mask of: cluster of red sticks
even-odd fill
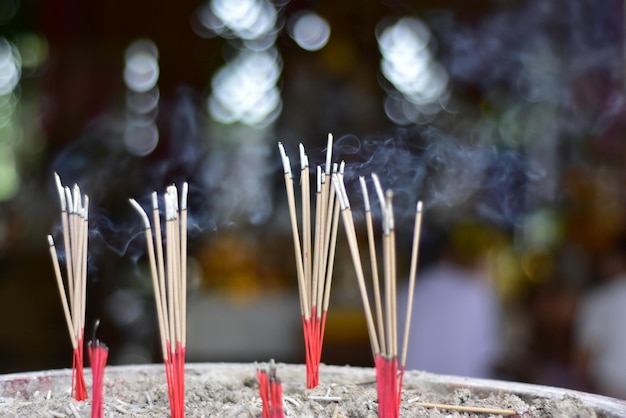
[[[370,256],[376,316],[377,320],[375,325],[370,306],[353,218],[345,187],[340,176],[333,176],[333,183],[340,201],[342,217],[363,303],[372,351],[375,361],[377,389],[379,408],[379,418],[398,418],[399,413],[410,325],[422,215],[422,205],[419,201],[416,208],[412,251],[409,278],[409,290],[401,362],[398,362],[397,302],[396,279],[396,251],[394,219],[392,201],[393,194],[390,189],[384,194],[377,175],[373,174],[372,178],[381,207],[383,228],[382,245],[384,285],[382,293],[379,281],[377,256],[368,191],[364,177],[360,179],[363,195]]]
[[[92,373],[92,409],[91,418],[104,418],[104,407],[103,384],[104,372],[106,365],[108,354],[108,350],[107,346],[101,343],[95,336],[99,321],[96,321],[93,332],[94,336],[92,341],[89,342],[88,347],[88,351]]]
[[[148,253],[161,339],[162,351],[166,372],[171,414],[172,418],[184,418],[184,376],[186,341],[186,324],[187,238],[187,203],[188,185],[184,182],[179,207],[178,202],[178,192],[176,186],[169,186],[164,196],[165,208],[165,236],[166,248],[164,253],[157,193],[152,194],[154,237],[148,215],[134,199],[129,200],[141,216],[144,222]]]
[[[49,249],[52,260],[65,318],[71,341],[73,350],[71,394],[79,401],[87,399],[87,391],[84,378],[83,353],[83,343],[85,316],[87,267],[88,225],[88,213],[89,199],[87,195],[82,196],[78,185],[74,185],[73,191],[68,187],[63,187],[59,177],[55,172],[55,178],[60,198],[66,270],[67,294],[53,237],[48,234]]]
[[[317,166],[317,186],[315,194],[314,230],[312,234],[312,223],[309,161],[301,143],[300,148],[301,174],[300,178],[301,194],[302,241],[300,237],[297,218],[293,177],[290,162],[283,145],[279,143],[279,148],[282,158],[295,253],[299,292],[306,353],[306,388],[315,388],[319,382],[319,372],[327,312],[329,304],[334,262],[339,213],[339,206],[334,191],[330,186],[332,146],[332,136],[329,133],[325,167]],[[340,169],[337,164],[333,164],[332,175],[342,175],[343,163]]]
[[[284,418],[282,384],[278,378],[276,372],[276,366],[272,360],[269,367],[269,372],[263,369],[257,368],[257,376],[259,387],[259,391],[262,402],[262,418]]]

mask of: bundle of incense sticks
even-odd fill
[[[284,418],[282,383],[277,377],[276,366],[272,359],[269,366],[269,371],[257,367],[257,378],[259,386],[259,392],[262,402],[262,418]]]
[[[88,230],[88,213],[89,199],[87,195],[82,196],[79,186],[75,184],[73,190],[62,185],[59,175],[55,173],[55,179],[58,190],[60,201],[66,269],[65,282],[62,274],[54,241],[52,235],[48,235],[49,247],[64,314],[73,350],[71,394],[78,400],[84,400],[88,397],[84,378],[83,355],[83,343],[86,301]]]
[[[92,373],[92,401],[91,418],[104,418],[104,401],[103,384],[104,372],[106,365],[108,354],[108,350],[107,346],[101,343],[96,337],[96,333],[99,323],[99,319],[95,324],[93,332],[93,338],[88,345],[88,352]]]
[[[165,208],[165,239],[166,247],[164,252],[157,192],[152,193],[152,206],[154,233],[148,215],[133,198],[130,202],[144,220],[147,246],[147,254],[149,260],[160,332],[162,351],[166,372],[171,414],[172,418],[184,417],[184,374],[186,343],[186,325],[187,237],[187,203],[188,185],[184,182],[181,195],[180,206],[178,204],[178,192],[176,186],[169,186],[164,196]]]
[[[361,176],[360,181],[363,194],[372,276],[376,317],[376,324],[371,310],[351,208],[343,181],[340,176],[333,176],[333,183],[340,201],[342,217],[363,303],[373,356],[375,361],[377,390],[379,407],[378,416],[384,418],[398,418],[399,414],[403,379],[406,361],[416,269],[422,218],[422,205],[419,201],[416,208],[410,269],[408,300],[401,358],[398,363],[398,348],[395,229],[392,201],[393,193],[389,190],[384,194],[377,176],[373,173],[372,177],[381,207],[383,230],[382,242],[383,272],[384,279],[382,292],[378,272],[378,263],[369,197],[365,179]]]
[[[334,189],[330,187],[332,149],[333,143],[332,135],[328,134],[328,140],[325,167],[317,166],[317,176],[315,196],[315,207],[314,220],[311,211],[311,201],[309,160],[301,143],[300,148],[301,176],[300,174],[302,237],[298,226],[293,177],[289,159],[282,144],[278,144],[283,164],[286,189],[293,237],[301,311],[303,325],[306,355],[306,385],[310,390],[319,384],[319,371],[327,313],[329,305],[333,271],[339,214],[339,204],[335,196]],[[332,175],[343,175],[343,162],[340,166],[332,164]]]

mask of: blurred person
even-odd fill
[[[600,265],[600,282],[597,287],[582,297],[577,314],[576,325],[576,340],[577,362],[578,368],[588,383],[590,391],[617,398],[626,399],[626,327],[622,321],[626,315],[626,237],[623,237],[602,259]]]
[[[453,231],[449,243],[440,249],[438,259],[417,276],[414,297],[406,368],[422,370],[434,373],[484,378],[493,377],[493,370],[499,358],[500,348],[499,310],[497,297],[489,276],[486,261],[487,256],[484,231],[461,227]],[[399,320],[404,321],[409,283],[405,283],[398,293]],[[404,332],[404,324],[400,324],[399,331]]]

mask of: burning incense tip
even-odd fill
[[[316,186],[317,184],[316,193],[321,193],[322,186],[323,180],[321,166],[318,165],[317,168],[317,177],[316,182],[317,180]]]
[[[173,220],[174,218],[174,206],[173,204],[171,195],[167,192],[164,196],[165,206],[166,220]]]
[[[387,201],[386,206],[387,208],[388,226],[390,230],[394,230],[395,228],[395,222],[392,207],[393,192],[390,188],[386,192],[386,197]]]
[[[366,212],[370,212],[371,210],[368,191],[367,188],[366,184],[365,179],[362,175],[361,177],[360,175],[359,180],[361,186],[364,202],[364,208]]]
[[[84,197],[84,201],[83,206],[84,204],[83,211],[83,217],[86,222],[88,219],[88,212],[89,202],[89,198],[86,194]]]
[[[333,143],[333,136],[330,132],[328,135],[327,149],[326,158],[325,171],[327,175],[330,174],[331,166],[331,162]]]
[[[345,161],[341,161],[340,165],[339,166],[339,172],[342,176],[344,174],[345,170]]]
[[[72,213],[74,208],[72,194],[70,188],[67,186],[65,186],[64,189],[65,195],[65,199],[67,203],[67,208],[70,213]]]
[[[73,193],[74,213],[80,213],[80,198],[81,194],[79,186],[76,184],[74,184]]]
[[[333,175],[332,179],[336,194],[340,204],[340,208],[342,211],[348,209],[349,207],[349,202],[346,201],[347,197],[342,191],[342,184],[343,184],[340,180],[338,175]]]
[[[182,187],[181,200],[181,210],[187,210],[188,189],[188,183],[186,182],[184,182]]]
[[[61,206],[61,210],[65,212],[67,209],[67,202],[66,202],[64,189],[61,182],[60,176],[55,171],[54,175],[57,188],[59,195]]]
[[[304,146],[301,142],[299,145],[300,156],[301,164],[301,169],[304,170],[309,165],[308,162],[308,158],[305,152]]]
[[[158,209],[158,196],[156,192],[153,192],[152,195],[152,203],[153,209]]]
[[[279,150],[281,156],[281,160],[283,165],[284,173],[287,174],[291,175],[291,170],[290,161],[286,153],[283,145],[279,142],[278,144]]]
[[[417,204],[416,208],[416,212],[422,212],[423,210],[423,205],[422,201],[418,201]]]
[[[55,245],[54,242],[53,237],[50,235],[46,236],[48,237],[49,246],[51,246],[51,247]]]
[[[130,197],[129,201],[131,204],[136,210],[142,218],[146,229],[150,229],[150,222],[148,217],[146,213],[143,209],[137,202],[135,199],[131,198]]]

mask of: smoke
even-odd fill
[[[513,228],[530,208],[531,195],[541,189],[540,185],[546,175],[520,151],[481,144],[471,144],[430,127],[421,129],[402,129],[389,136],[360,140],[353,136],[345,136],[336,141],[333,149],[337,159],[346,160],[345,181],[353,211],[357,217],[363,212],[362,194],[357,178],[363,176],[367,179],[374,216],[380,216],[379,204],[372,187],[371,174],[376,172],[384,188],[394,190],[394,209],[398,222],[410,222],[414,216],[415,206],[418,200],[423,201],[425,211],[432,211],[429,216],[440,217],[452,216],[478,219],[506,229]]]
[[[154,190],[161,196],[169,184],[176,184],[180,187],[183,181],[188,181],[190,185],[188,202],[191,210],[208,193],[199,186],[198,168],[205,159],[206,149],[202,143],[195,94],[190,90],[182,87],[171,102],[161,101],[161,110],[166,116],[159,122],[160,132],[159,144],[154,152],[146,157],[137,156],[126,148],[124,140],[124,119],[114,115],[103,115],[91,123],[80,138],[57,154],[49,171],[58,173],[64,185],[78,184],[82,192],[90,197],[89,223],[90,257],[95,260],[102,252],[110,252],[136,261],[145,250],[144,227],[140,217],[130,205],[128,199],[135,198],[151,213],[151,194]],[[203,220],[189,216],[190,236],[199,231]],[[56,203],[53,207],[58,208],[58,193],[50,174],[49,195]],[[61,228],[58,224],[55,229],[57,235]]]

